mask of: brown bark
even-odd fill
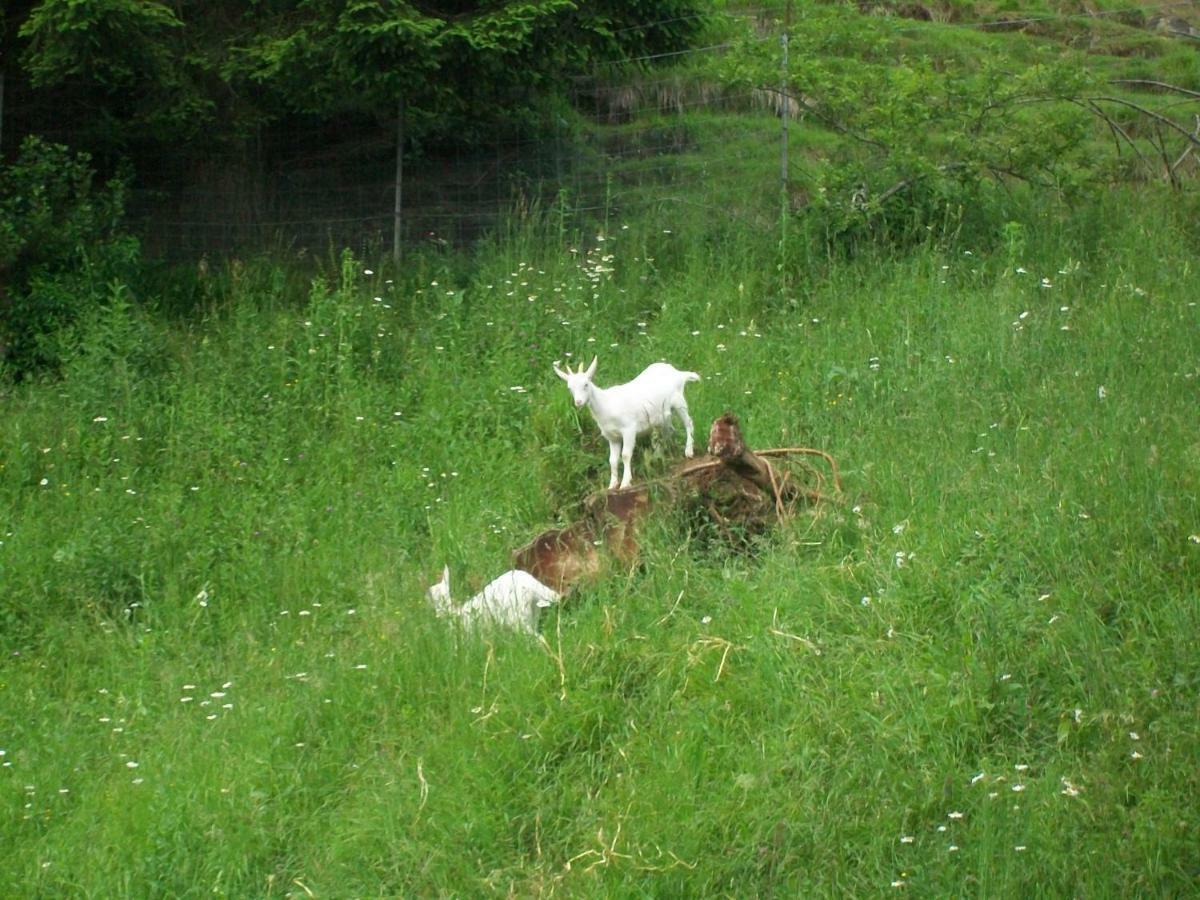
[[[637,563],[640,551],[639,528],[651,509],[650,485],[662,483],[666,489],[656,502],[672,504],[694,497],[730,541],[737,541],[734,535],[763,530],[774,520],[787,518],[799,500],[816,503],[829,498],[823,493],[824,475],[815,468],[803,464],[812,484],[796,484],[789,470],[776,469],[766,458],[798,455],[822,457],[831,469],[834,490],[842,490],[836,460],[824,451],[807,448],[784,448],[753,452],[746,447],[736,415],[727,412],[711,424],[707,457],[685,461],[669,475],[635,487],[594,493],[584,501],[581,519],[565,527],[546,530],[512,554],[514,567],[527,571],[544,583],[562,593],[580,582],[600,577],[610,564],[627,570]],[[687,486],[683,497],[679,486]]]
[[[714,421],[710,430],[709,453],[719,459],[727,467],[741,477],[749,481],[773,500],[779,510],[797,498],[797,489],[784,478],[780,478],[768,462],[746,448],[737,417],[729,411]]]

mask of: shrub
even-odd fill
[[[24,141],[15,162],[0,169],[0,363],[16,378],[58,366],[54,336],[106,301],[112,281],[131,282],[142,262],[138,241],[121,230],[127,175],[121,174],[97,188],[89,156],[31,136]]]

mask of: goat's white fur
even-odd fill
[[[489,583],[476,595],[459,606],[451,600],[449,568],[444,566],[441,581],[427,589],[427,596],[439,617],[456,617],[469,629],[477,625],[485,627],[497,625],[536,635],[539,609],[551,606],[561,598],[560,594],[543,584],[526,571],[514,569],[504,573]]]
[[[585,371],[581,363],[579,371],[562,370],[555,363],[554,370],[567,384],[577,407],[588,405],[602,435],[609,442],[610,490],[618,487],[618,457],[623,461],[624,471],[619,485],[622,490],[632,483],[632,457],[638,435],[654,429],[669,430],[671,412],[678,415],[686,430],[685,456],[690,458],[694,456],[693,425],[684,395],[684,387],[688,382],[701,380],[696,372],[678,370],[668,363],[653,363],[630,382],[605,389],[594,384],[592,380],[599,360],[595,357]]]

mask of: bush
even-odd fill
[[[121,230],[128,176],[119,175],[97,189],[89,156],[32,136],[24,141],[16,161],[0,170],[0,363],[16,378],[58,366],[54,336],[103,304],[111,293],[110,282],[132,282],[142,264],[139,243]]]

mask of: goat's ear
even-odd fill
[[[446,585],[447,589],[449,587],[450,575],[448,565],[444,565],[443,569],[442,578],[442,584]]]
[[[555,362],[553,368],[554,372],[561,378],[564,380],[569,380],[569,375],[562,370]]]
[[[593,377],[597,368],[598,358],[594,356],[592,361],[586,372],[586,374],[589,379]]]

